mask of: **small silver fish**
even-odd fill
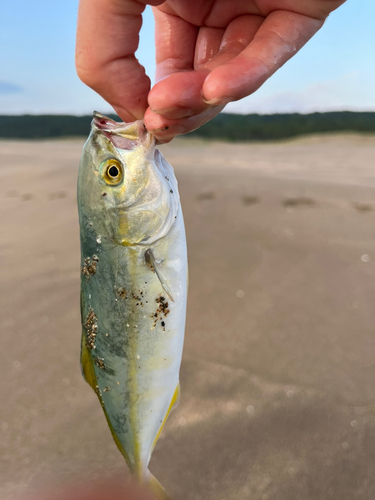
[[[137,481],[148,483],[160,498],[168,498],[166,492],[148,470],[151,454],[170,411],[177,402],[179,395],[179,374],[184,336],[187,294],[187,254],[185,232],[176,179],[172,168],[156,148],[153,136],[146,131],[142,121],[127,124],[116,122],[94,111],[91,133],[83,149],[78,178],[78,203],[80,227],[82,267],[81,282],[81,305],[82,327],[81,362],[84,377],[98,395],[114,440]]]

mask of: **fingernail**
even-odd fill
[[[184,107],[170,107],[172,108],[156,109],[158,110],[152,109],[154,113],[165,116],[166,117],[172,119],[179,119],[185,117],[191,116],[195,113],[192,109]]]
[[[202,95],[202,99],[204,103],[210,106],[214,106],[225,105],[232,101],[232,99],[224,96],[220,98],[210,99],[212,100],[206,100]]]

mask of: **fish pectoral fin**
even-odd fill
[[[174,302],[174,299],[171,291],[161,271],[160,266],[156,261],[152,251],[151,249],[147,249],[145,253],[145,260],[146,262],[156,274],[162,286],[162,287],[168,296],[171,301]]]
[[[166,283],[161,280],[157,272],[156,275],[157,274],[162,286],[162,287],[168,296],[171,301],[174,302],[174,299],[171,291],[169,287],[168,287]]]
[[[152,474],[148,469],[147,474],[147,481],[149,488],[154,494],[158,500],[171,500],[171,498],[165,490],[164,488],[159,482]]]

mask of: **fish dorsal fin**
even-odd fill
[[[145,260],[146,262],[149,266],[156,274],[164,290],[172,302],[174,302],[173,296],[171,291],[169,287],[166,282],[165,277],[164,277],[160,268],[160,264],[157,263],[151,249],[147,249],[145,253]]]
[[[86,336],[83,331],[81,341],[81,366],[82,374],[86,382],[91,386],[94,391],[97,384],[97,381],[93,364],[92,357],[86,345]]]
[[[94,366],[92,356],[89,350],[86,345],[86,339],[85,334],[82,334],[81,353],[81,367],[83,376],[86,382],[90,385],[97,395],[101,404],[109,427],[113,438],[120,452],[124,457],[127,464],[130,470],[132,470],[132,464],[127,453],[124,448],[113,427],[108,414],[104,406],[103,401],[100,395],[97,390],[97,380]]]

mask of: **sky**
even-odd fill
[[[106,113],[111,111],[110,106],[95,93],[81,82],[76,75],[74,65],[74,48],[78,0],[14,0],[10,2],[0,1],[0,114],[90,114],[94,108]],[[342,110],[375,111],[375,0],[348,0],[343,6],[331,14],[324,26],[308,44],[253,95],[227,106],[226,111],[240,113],[269,113],[331,111]],[[145,13],[137,56],[152,80],[155,72],[154,51],[154,30],[152,12],[148,6]]]

